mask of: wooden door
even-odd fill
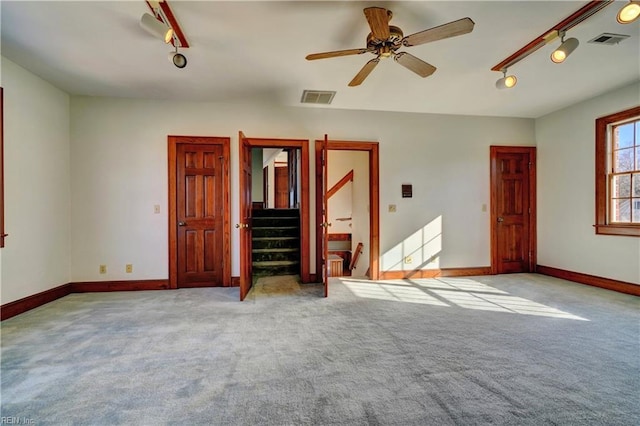
[[[534,272],[535,266],[535,148],[527,147],[491,147],[491,152],[492,256],[492,273],[503,273]]]
[[[275,167],[274,172],[274,183],[275,200],[274,208],[289,208],[289,186],[288,167]]]
[[[328,220],[328,186],[328,139],[326,134],[321,147],[321,166],[322,189],[321,193],[322,199],[322,221],[321,225],[322,245],[322,281],[324,288],[324,297],[328,297],[328,264],[329,254],[328,250],[329,234],[329,228],[331,225]]]
[[[251,146],[242,132],[239,133],[240,167],[240,214],[240,221],[235,227],[239,229],[240,237],[240,300],[244,300],[252,285],[252,244],[251,240],[252,200],[251,192],[252,182],[252,165]]]
[[[224,166],[223,145],[178,144],[176,153],[177,173],[177,207],[176,211],[177,227],[177,287],[206,287],[223,285],[224,261],[224,187],[223,182]]]
[[[289,208],[299,208],[298,183],[298,167],[300,156],[300,151],[297,149],[287,149],[288,177],[289,201],[288,199]]]

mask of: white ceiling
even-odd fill
[[[496,90],[494,83],[502,75],[489,69],[584,5],[587,1],[397,1],[375,2],[337,1],[169,1],[191,47],[183,51],[189,60],[186,69],[175,68],[166,58],[171,49],[139,28],[139,19],[149,9],[143,0],[98,2],[92,1],[52,1],[38,2],[2,0],[1,4],[1,54],[70,94],[82,95],[225,102],[238,100],[283,105],[299,105],[303,89],[338,91],[330,108],[534,118],[591,97],[640,80],[640,20],[627,26],[616,23],[615,15],[626,0],[617,1],[567,33],[580,40],[580,45],[564,64],[553,64],[548,58],[557,42],[539,50],[510,69],[520,80],[513,90]],[[383,61],[360,87],[351,88],[346,85],[372,56],[368,54],[311,61],[304,60],[309,53],[364,47],[369,28],[361,9],[370,6],[386,7],[394,12],[392,24],[400,27],[406,35],[468,16],[476,23],[471,34],[402,49],[438,67],[434,75],[423,79],[391,60]],[[594,45],[586,42],[604,32],[626,34],[632,37],[615,46]]]

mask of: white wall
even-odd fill
[[[1,284],[0,303],[3,304],[65,284],[69,282],[70,240],[70,197],[69,96],[48,83],[6,59],[2,58],[2,84],[4,88],[4,115],[5,228],[9,236],[2,251]]]
[[[250,137],[297,138],[314,140],[328,133],[330,139],[380,141],[381,191],[381,252],[383,256],[383,270],[399,269],[394,258],[406,239],[438,218],[442,218],[442,243],[439,265],[443,267],[484,266],[490,263],[488,213],[481,210],[481,205],[489,203],[489,144],[534,145],[534,121],[527,119],[476,117],[335,110],[315,108],[280,108],[255,104],[227,104],[156,101],[105,98],[73,97],[71,101],[72,131],[72,281],[167,278],[167,135],[231,136],[231,182],[232,224],[238,221],[238,129]],[[232,275],[239,275],[238,232],[232,228]],[[414,184],[414,198],[401,199],[400,185],[406,182]],[[109,274],[98,275],[98,264],[108,264]],[[125,263],[134,263],[134,274],[124,274]],[[389,203],[398,204],[397,213],[386,212]],[[153,215],[153,204],[163,205],[161,214]],[[312,158],[310,176],[316,176]],[[315,207],[312,193],[311,208]]]
[[[640,238],[618,236],[596,235],[593,227],[595,220],[595,119],[639,104],[640,96],[640,84],[637,83],[536,119],[535,127],[538,150],[538,264],[547,266],[640,284]]]

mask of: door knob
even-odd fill
[[[248,224],[240,223],[238,224],[236,224],[235,227],[239,229],[246,228],[248,228]]]
[[[499,222],[503,222],[504,220],[504,218],[502,217],[498,217],[497,220]]]
[[[182,226],[181,227],[186,225],[186,222],[178,222],[178,226]]]

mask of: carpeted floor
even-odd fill
[[[1,419],[16,418],[24,424],[150,425],[171,424],[234,425],[638,425],[640,421],[640,298],[537,275],[519,275],[370,282],[353,278],[331,279],[329,299],[321,298],[321,286],[290,283],[287,291],[279,291],[273,282],[259,284],[241,304],[237,288],[209,288],[168,291],[74,294],[1,323]]]

